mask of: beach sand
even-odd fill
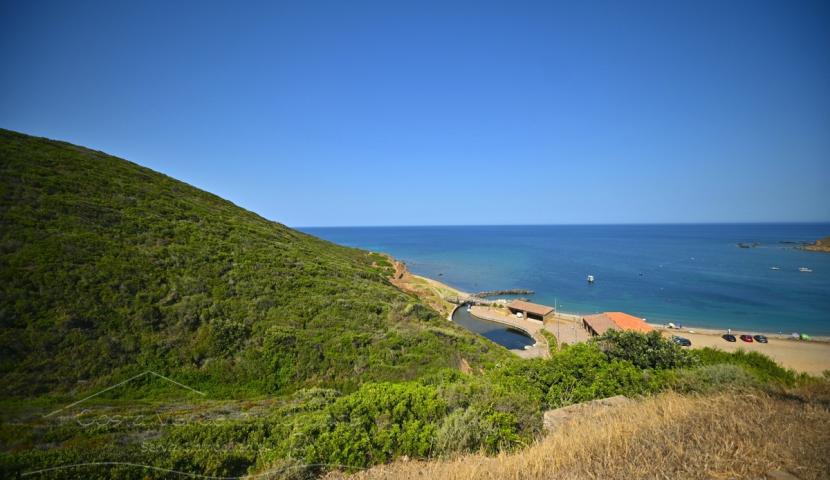
[[[765,354],[783,366],[794,370],[820,376],[826,370],[830,370],[830,342],[826,342],[826,337],[821,337],[810,341],[792,340],[780,334],[763,334],[768,337],[769,343],[765,344],[755,342],[749,343],[741,341],[739,336],[746,332],[732,331],[738,340],[734,343],[728,342],[720,337],[727,332],[723,330],[699,329],[694,327],[679,329],[668,329],[661,325],[651,325],[667,336],[676,335],[689,339],[692,343],[692,348],[714,347],[729,352],[733,352],[742,349],[746,351],[755,351]]]

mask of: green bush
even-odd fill
[[[716,364],[676,371],[672,386],[676,390],[683,393],[707,393],[728,390],[743,390],[759,387],[759,381],[742,367],[732,364]]]
[[[646,334],[630,331],[620,331],[611,329],[595,340],[610,358],[627,361],[642,369],[667,369],[691,366],[695,359],[685,350],[675,343],[665,339],[656,330]]]
[[[574,403],[617,395],[635,396],[655,392],[664,388],[668,385],[667,375],[660,370],[641,369],[628,361],[612,357],[605,352],[595,343],[584,343],[565,347],[547,360],[537,359],[502,363],[500,367],[488,373],[487,377],[492,383],[508,392],[518,392],[525,400],[530,400],[533,409],[554,408]]]
[[[698,361],[702,365],[730,364],[742,367],[763,383],[772,382],[790,386],[795,384],[801,377],[794,371],[781,366],[767,356],[757,352],[748,352],[741,349],[735,352],[725,352],[721,350],[707,347],[702,349],[695,349],[690,352]]]
[[[395,384],[364,384],[357,392],[337,400],[326,409],[322,425],[315,426],[310,434],[313,446],[306,454],[306,459],[311,463],[329,463],[354,467],[363,467],[388,461],[401,455],[424,458],[432,452],[437,423],[447,414],[447,404],[438,397],[436,388],[415,383]]]
[[[481,411],[474,407],[457,410],[445,418],[436,433],[434,454],[447,456],[458,453],[481,452],[492,454],[502,451],[508,451],[524,442],[521,434],[516,416],[512,413],[492,411],[486,412]]]
[[[485,419],[482,413],[472,407],[454,411],[443,420],[436,433],[435,453],[439,455],[448,455],[456,453],[474,452],[479,450],[488,436],[493,434],[492,426]]]
[[[589,343],[570,346],[564,349],[550,360],[551,372],[551,380],[550,387],[545,397],[546,406],[554,408],[585,401],[617,395],[635,396],[656,391],[662,387],[653,375],[636,367],[630,362],[617,359],[610,359],[597,345]]]
[[[219,356],[227,356],[235,354],[242,346],[250,335],[250,328],[242,321],[217,318],[210,322],[210,330],[211,344],[213,348],[213,354]]]

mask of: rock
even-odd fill
[[[543,427],[547,432],[551,432],[563,424],[577,416],[589,414],[595,414],[608,408],[621,406],[630,403],[631,399],[622,395],[580,403],[546,411],[543,416]]]

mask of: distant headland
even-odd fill
[[[794,248],[809,251],[826,252],[830,253],[830,236],[828,236],[811,243],[806,241],[785,241],[787,240],[778,241],[778,244],[787,245],[792,245]],[[752,242],[740,242],[735,245],[738,247],[744,249],[756,248],[762,246],[761,242],[754,241]]]
[[[800,247],[805,250],[821,252],[830,253],[830,236],[829,236],[810,244]]]

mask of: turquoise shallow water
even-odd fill
[[[534,289],[533,301],[553,305],[555,301],[562,311],[581,313],[620,310],[660,323],[672,321],[695,326],[774,332],[804,332],[817,335],[830,335],[830,254],[800,251],[787,242],[811,241],[830,235],[830,224],[723,224],[713,225],[518,226],[304,228],[306,232],[340,244],[388,253],[407,262],[413,272],[437,279],[468,292],[513,288]],[[747,249],[737,248],[738,242],[759,242],[759,246]],[[595,275],[596,283],[588,286],[586,276]],[[799,273],[798,267],[810,267],[813,273]]]

